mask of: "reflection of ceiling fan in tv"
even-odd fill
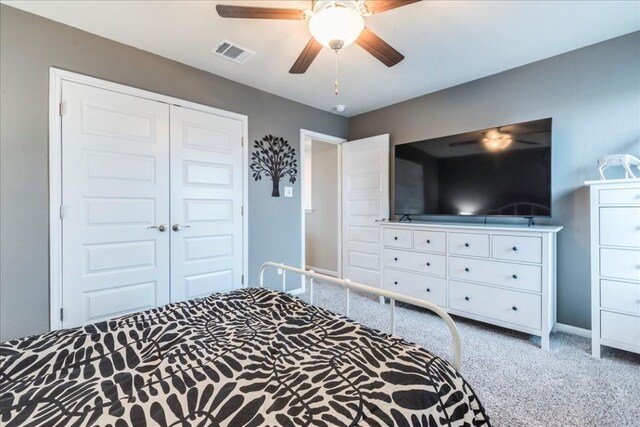
[[[511,133],[502,131],[500,127],[496,129],[492,129],[482,133],[483,137],[481,139],[455,142],[449,143],[449,147],[458,147],[478,144],[482,144],[488,151],[498,151],[503,150],[510,146],[513,143],[518,143],[528,145],[542,145],[542,143],[523,139],[513,139]],[[529,132],[525,133],[518,133],[518,136],[530,135],[542,133],[543,132]]]
[[[404,59],[403,55],[366,27],[363,18],[421,1],[419,0],[312,0],[311,10],[244,6],[217,4],[216,9],[219,15],[224,18],[307,20],[312,37],[294,63],[289,72],[293,74],[304,74],[324,46],[337,52],[354,42],[388,67],[392,67]]]

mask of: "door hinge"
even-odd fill
[[[242,204],[241,209],[241,215],[244,215],[244,207]]]
[[[242,274],[241,277],[241,284],[244,285],[244,274]]]
[[[60,308],[60,321],[63,321],[63,308]]]
[[[67,211],[66,206],[62,205],[60,205],[60,211],[59,209],[60,219],[64,219],[66,217],[66,213]]]
[[[62,115],[66,114],[66,102],[60,102],[59,107],[59,112],[60,116],[64,116]]]
[[[244,144],[244,137],[241,137],[241,145],[243,148]]]

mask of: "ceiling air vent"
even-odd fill
[[[250,58],[256,53],[245,48],[239,46],[227,40],[223,39],[216,46],[211,52],[217,55],[241,64],[245,63]]]

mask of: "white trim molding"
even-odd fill
[[[578,336],[591,339],[591,330],[581,328],[566,324],[556,323],[555,325],[554,332],[560,332]]]
[[[140,89],[76,73],[52,67],[49,70],[49,226],[49,235],[50,251],[49,255],[50,293],[50,330],[60,329],[62,325],[60,318],[60,311],[62,307],[62,226],[61,214],[62,196],[62,118],[60,112],[63,99],[62,89],[63,81],[73,82],[167,104],[174,105],[237,120],[242,123],[243,187],[243,273],[245,282],[243,286],[247,287],[248,275],[248,164],[249,153],[248,134],[248,116]]]

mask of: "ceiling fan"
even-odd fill
[[[539,142],[521,139],[514,139],[511,133],[504,131],[501,127],[496,129],[491,129],[483,133],[482,139],[456,142],[449,143],[449,147],[456,147],[469,145],[482,144],[488,151],[500,151],[505,149],[513,143],[513,142],[528,145],[540,145],[543,143]],[[529,135],[540,133],[541,132],[532,131],[534,132],[519,133],[518,136]]]
[[[227,18],[309,20],[309,27],[312,37],[294,63],[288,73],[301,74],[305,73],[322,48],[327,47],[336,52],[354,42],[388,67],[392,67],[404,59],[403,55],[370,30],[365,28],[364,17],[369,16],[421,1],[418,0],[312,0],[312,10],[226,5],[219,4],[215,7],[220,17]]]

